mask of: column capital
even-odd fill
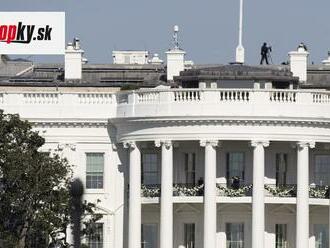
[[[212,145],[210,146],[214,147],[220,146],[220,144],[219,140],[200,140],[200,146],[205,147],[208,145]]]
[[[252,140],[250,144],[251,144],[252,147],[262,146],[264,147],[268,147],[270,143],[268,140]]]
[[[160,147],[164,145],[166,148],[167,149],[171,148],[173,146],[173,142],[170,140],[155,140],[155,145],[156,147]]]
[[[315,148],[315,141],[300,141],[296,143],[296,147],[299,149],[308,147],[306,148]]]
[[[137,146],[135,141],[126,141],[124,142],[123,143],[123,147],[127,149],[135,149]]]

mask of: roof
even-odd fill
[[[181,72],[179,76],[174,79],[181,82],[187,82],[192,81],[203,82],[223,80],[243,80],[279,82],[290,82],[297,83],[299,78],[293,77],[291,72],[287,67],[281,66],[251,66],[239,64],[232,64],[230,65],[225,65],[205,67],[198,67],[194,69],[186,71]]]

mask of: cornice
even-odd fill
[[[107,128],[108,126],[108,122],[106,121],[98,121],[100,122],[92,121],[30,121],[31,124],[32,122],[32,126],[38,128]]]
[[[321,118],[312,120],[312,119],[293,119],[288,118],[284,119],[251,119],[250,117],[242,118],[207,118],[203,117],[197,118],[151,118],[145,117],[147,118],[136,118],[128,119],[130,118],[121,119],[128,125],[136,125],[142,123],[146,124],[151,123],[156,124],[168,124],[180,126],[211,125],[236,126],[267,126],[300,127],[315,127],[330,128],[330,120],[325,120]],[[115,124],[123,124],[119,121],[114,121],[110,120]]]

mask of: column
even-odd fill
[[[309,244],[309,148],[315,148],[315,142],[298,142],[297,145],[297,196],[296,201],[297,199],[296,208],[296,248],[308,248]]]
[[[264,182],[265,160],[265,153],[264,148],[269,146],[269,141],[251,141],[251,145],[253,148],[253,185],[252,208],[252,248],[265,248],[264,244],[265,218],[264,195]]]
[[[128,244],[128,248],[141,248],[141,156],[140,151],[135,142],[128,142],[124,143],[124,147],[129,149],[129,192],[129,223]]]
[[[204,237],[203,248],[216,248],[216,233],[217,219],[216,196],[216,148],[218,144],[218,141],[210,140],[206,141],[201,141],[200,144],[201,146],[205,147],[205,165],[204,188]]]
[[[161,186],[160,209],[160,248],[173,248],[173,191],[172,187],[173,183],[173,147],[171,141],[156,141],[155,144],[157,147],[161,147]]]

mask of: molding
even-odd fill
[[[307,148],[311,148],[311,149],[315,148],[315,141],[300,141],[296,143],[297,148],[300,149]]]
[[[178,126],[189,125],[213,125],[244,126],[274,126],[297,127],[315,127],[330,128],[330,120],[325,120],[324,118],[314,119],[301,119],[286,117],[286,119],[271,119],[260,117],[262,119],[250,119],[252,117],[244,116],[237,118],[234,117],[222,118],[203,116],[199,116],[186,118],[182,117],[170,117],[163,117],[165,118],[157,117],[153,118],[147,117],[140,117],[122,118],[110,119],[110,121],[116,125],[121,125],[124,123],[128,125],[135,125],[138,123],[173,123]]]
[[[127,141],[123,142],[123,147],[127,149],[133,149],[137,148],[136,142],[134,141]]]
[[[219,140],[200,140],[200,146],[205,147],[208,145],[211,145],[212,147],[216,147],[220,145],[220,144]]]
[[[171,140],[155,140],[155,145],[156,147],[160,147],[164,145],[166,149],[171,149],[169,148],[173,147],[173,144]]]
[[[252,140],[250,143],[252,147],[262,146],[264,147],[268,147],[270,143],[268,140]]]

